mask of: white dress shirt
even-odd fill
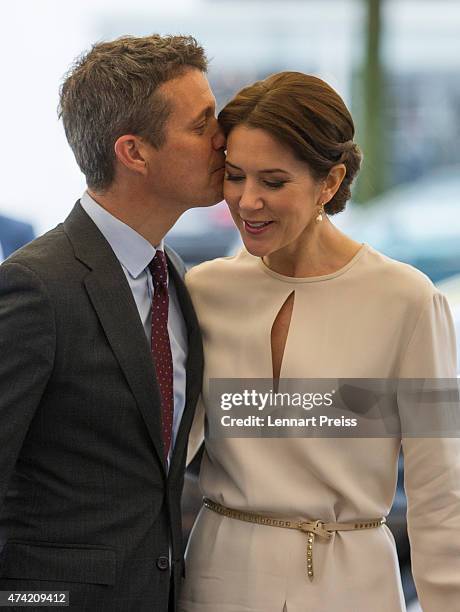
[[[155,255],[157,249],[163,250],[163,241],[155,247],[133,229],[115,217],[101,206],[85,191],[80,201],[83,208],[101,232],[111,247],[122,267],[132,292],[149,345],[151,341],[151,306],[154,289],[150,272],[147,266]],[[186,361],[188,352],[187,333],[186,327],[173,281],[168,278],[169,303],[168,320],[168,331],[170,340],[173,364],[174,414],[171,446],[168,459],[168,465],[173,450],[185,404],[186,378]]]

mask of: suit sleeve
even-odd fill
[[[460,441],[457,430],[457,437],[407,437],[402,440],[404,456],[405,486],[408,507],[407,511],[408,531],[411,547],[412,570],[423,612],[453,612],[458,609],[460,598]],[[457,390],[456,371],[456,352],[455,333],[449,307],[444,296],[436,292],[426,303],[419,316],[403,360],[400,378],[436,380],[437,385],[449,385]],[[454,402],[449,409],[455,411],[455,422],[459,423],[459,412],[458,395],[454,393]],[[442,416],[443,406],[430,405],[431,414]]]
[[[20,450],[53,368],[55,345],[55,326],[54,315],[50,300],[43,283],[33,272],[21,264],[6,261],[0,268],[0,507],[2,506],[6,490]]]

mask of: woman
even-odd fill
[[[455,376],[455,336],[446,300],[423,274],[347,237],[328,218],[343,210],[350,195],[350,186],[360,166],[361,154],[355,142],[353,120],[338,94],[320,79],[294,72],[278,73],[241,91],[218,116],[228,140],[224,195],[246,247],[236,256],[205,263],[189,272],[187,281],[203,331],[206,367],[203,406],[208,414],[220,408],[211,404],[206,382],[214,378],[327,378],[431,378]],[[405,609],[394,539],[382,520],[391,508],[395,491],[400,438],[207,439],[199,483],[207,502],[198,517],[187,552],[187,568],[180,612],[400,612]],[[460,447],[458,439],[403,439],[413,569],[424,612],[457,611],[460,600]],[[297,530],[261,523],[266,516],[304,524],[307,537]],[[192,439],[192,447],[201,440],[199,418]]]

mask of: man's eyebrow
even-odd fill
[[[203,119],[207,116],[212,115],[210,114],[214,115],[215,111],[215,105],[213,104],[209,104],[206,108],[202,110],[199,114],[192,119],[191,124],[193,124],[197,123],[202,119]]]
[[[271,169],[267,169],[259,170],[260,173],[275,173],[280,172],[286,174],[291,174],[287,171],[279,168],[275,168]],[[237,170],[242,170],[241,168],[233,164],[227,160],[226,159],[226,164]]]

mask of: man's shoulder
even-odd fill
[[[62,223],[58,226],[42,235],[18,250],[11,255],[3,262],[2,266],[7,266],[16,265],[32,272],[43,280],[60,274],[65,273],[65,269],[70,261],[75,260],[70,242],[63,229]]]

